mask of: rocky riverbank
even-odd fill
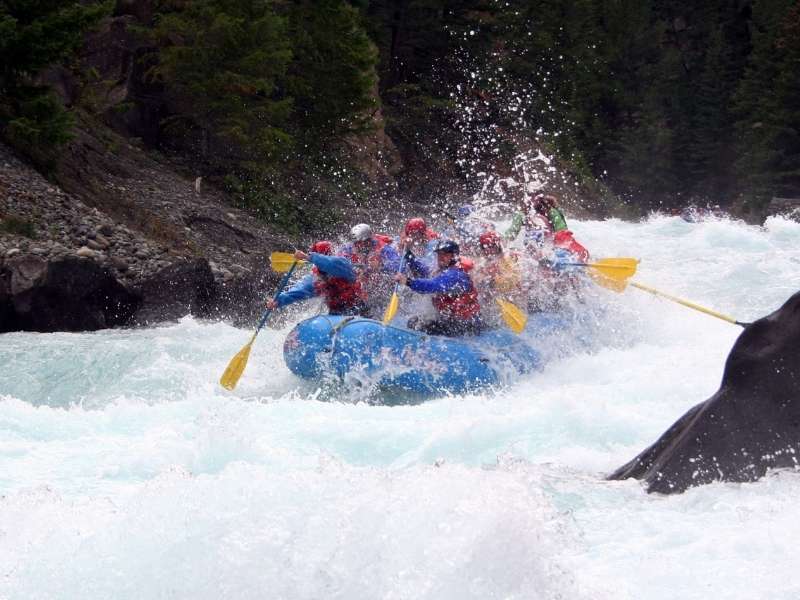
[[[183,177],[157,163],[132,146],[114,152],[115,169],[103,170],[87,163],[85,182],[95,193],[78,196],[50,182],[16,157],[8,147],[0,145],[0,331],[92,330],[112,326],[152,323],[188,314],[252,319],[274,278],[267,267],[270,250],[291,247],[287,240],[272,233],[247,213],[230,207],[216,190],[204,188],[202,182]],[[78,140],[81,150],[92,149],[92,138]]]

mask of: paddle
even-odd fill
[[[228,390],[233,390],[236,386],[247,364],[252,344],[272,311],[272,309],[267,308],[264,312],[253,335],[247,344],[232,358],[220,379],[220,385]],[[295,261],[290,267],[279,284],[272,299],[276,299],[288,282],[296,266],[299,261]]]
[[[392,296],[384,314],[382,322],[384,326],[388,325],[395,316],[399,307],[399,296],[398,294],[399,282],[395,282]],[[397,274],[399,274],[403,272],[405,265],[405,254],[402,254]]]
[[[686,300],[671,295],[637,282],[628,281],[635,273],[639,260],[631,258],[609,258],[601,259],[594,263],[573,263],[572,266],[585,266],[594,269],[596,273],[589,271],[596,283],[620,293],[624,291],[628,285],[710,315],[730,323],[745,327],[748,323],[738,321],[731,317],[701,306]]]
[[[628,279],[635,274],[639,260],[634,258],[607,258],[600,259],[592,263],[565,263],[565,266],[576,266],[589,268],[589,274],[595,282],[602,286],[617,292],[624,291]]]
[[[295,258],[294,253],[282,252],[273,252],[270,256],[270,263],[273,270],[278,273],[284,273],[288,271],[297,263],[305,263],[305,261],[299,261]]]
[[[629,282],[630,285],[639,289],[660,297],[673,301],[687,307],[704,313],[733,324],[745,327],[752,323],[741,322],[731,317],[701,306],[683,299],[667,294],[645,285],[635,282]]]
[[[500,309],[501,315],[507,326],[516,334],[520,334],[524,329],[528,320],[528,316],[520,309],[510,301],[496,297],[496,301]]]

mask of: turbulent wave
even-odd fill
[[[82,334],[11,334],[0,336],[0,575],[0,598],[614,598],[794,598],[800,591],[793,558],[800,535],[800,476],[788,471],[748,485],[716,484],[670,498],[646,495],[635,481],[605,482],[602,475],[633,457],[690,407],[715,391],[727,353],[739,331],[735,326],[630,289],[623,294],[597,293],[604,312],[590,346],[575,344],[568,352],[554,353],[546,369],[497,390],[403,406],[378,405],[335,384],[297,381],[282,364],[281,345],[290,324],[260,334],[237,392],[223,392],[215,383],[230,358],[247,340],[248,333],[223,324],[186,320],[163,327]],[[575,235],[598,256],[641,257],[639,281],[747,321],[772,311],[800,286],[800,224],[774,217],[761,228],[723,219],[691,224],[673,217],[655,216],[644,222],[574,222]]]

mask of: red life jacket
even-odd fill
[[[368,271],[379,271],[382,265],[381,258],[381,253],[384,247],[393,240],[387,236],[381,235],[377,235],[372,238],[375,243],[372,249],[366,255],[356,251],[354,244],[352,247],[352,252],[349,257],[353,264],[359,266]]]
[[[574,239],[572,232],[569,230],[562,230],[555,233],[554,238],[554,246],[556,247],[565,249],[575,255],[579,262],[585,262],[589,260],[590,256],[588,250]]]
[[[432,303],[441,316],[452,319],[467,320],[477,317],[480,311],[480,306],[477,292],[470,278],[470,288],[466,292],[456,293],[435,294],[432,298]],[[463,264],[459,259],[452,268],[457,268],[465,272],[472,268],[473,262],[465,259],[468,264]]]
[[[365,300],[359,280],[351,282],[343,278],[335,277],[326,277],[322,275],[317,267],[313,267],[314,279],[313,284],[316,294],[323,297],[331,313],[342,313],[361,306]]]

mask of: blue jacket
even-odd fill
[[[332,277],[342,278],[349,282],[356,281],[356,274],[352,264],[347,258],[314,253],[310,253],[309,262],[315,266],[322,272]],[[292,287],[278,295],[277,300],[279,308],[281,307],[317,296],[317,291],[314,285],[314,274],[309,274]]]
[[[408,260],[411,273],[421,274],[422,278],[408,280],[408,287],[416,292],[424,294],[439,294],[444,293],[459,294],[468,292],[472,287],[471,279],[467,273],[456,266],[452,266],[432,275],[428,266],[419,259],[413,257]]]
[[[426,242],[424,249],[424,253],[420,255],[413,254],[408,249],[406,252],[406,257],[412,257],[417,261],[423,263],[431,272],[437,264],[435,249],[440,239],[433,239]],[[411,262],[407,261],[405,266],[407,267],[414,276],[420,276],[421,274],[417,272]]]
[[[381,265],[380,270],[387,273],[397,273],[399,269],[401,257],[396,249],[391,244],[385,244],[381,250],[379,257]],[[338,253],[341,256],[345,256],[349,258],[357,254],[352,243],[342,247]],[[377,243],[373,239],[373,245]]]

